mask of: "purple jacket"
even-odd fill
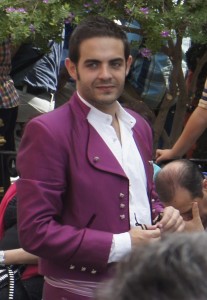
[[[32,120],[27,124],[17,158],[17,166],[20,176],[17,183],[19,232],[21,244],[24,249],[41,257],[40,262],[40,272],[45,275],[82,280],[98,281],[106,277],[111,267],[107,262],[111,247],[113,233],[124,233],[130,230],[129,215],[129,181],[116,159],[96,131],[87,121],[88,107],[82,103],[75,92],[69,102],[57,109]],[[137,114],[130,111],[137,121],[134,129],[134,137],[144,163],[148,180],[147,187],[150,202],[155,206],[156,212],[161,211],[162,207],[153,191],[153,167],[151,162],[152,158],[152,134],[151,129],[145,120]]]

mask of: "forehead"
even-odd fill
[[[172,200],[168,205],[171,205],[177,209],[182,213],[186,212],[187,211],[192,207],[192,203],[194,200],[191,195],[189,191],[188,190],[184,188],[179,187],[177,188],[176,189],[175,194]]]
[[[80,60],[93,59],[103,60],[107,60],[116,58],[120,58],[124,59],[124,44],[122,40],[116,38],[110,37],[93,37],[95,38],[90,38],[85,40],[81,42],[79,52],[80,50]]]

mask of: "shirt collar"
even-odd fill
[[[77,93],[80,99],[86,106],[90,107],[90,110],[87,117],[88,120],[92,120],[96,121],[99,120],[99,122],[100,122],[107,125],[111,125],[112,121],[112,116],[109,114],[107,114],[99,110],[82,98],[78,92]],[[133,128],[136,122],[135,118],[128,113],[120,104],[117,100],[117,110],[116,114],[118,118],[130,128]]]

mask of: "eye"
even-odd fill
[[[98,62],[89,62],[91,63],[87,63],[86,66],[87,68],[92,69],[96,69],[98,66]]]
[[[122,66],[122,62],[120,61],[113,61],[112,63],[111,61],[111,66],[116,69],[120,68]]]

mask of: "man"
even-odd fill
[[[11,66],[11,60],[12,54],[11,47],[12,49],[10,38],[0,43],[0,121],[1,119],[0,128],[0,132],[1,142],[0,149],[7,152],[1,153],[0,160],[0,199],[2,197],[9,187],[11,183],[10,178],[11,175],[9,171],[11,165],[13,164],[14,160],[10,159],[9,152],[15,151],[15,144],[14,133],[15,125],[17,118],[19,102],[19,96],[14,86],[14,84],[10,76]]]
[[[0,290],[1,300],[6,300],[10,299],[17,300],[19,299],[24,300],[42,300],[42,292],[44,280],[43,276],[40,276],[38,270],[38,258],[32,254],[25,251],[20,247],[18,236],[17,221],[17,208],[16,185],[14,182],[6,192],[0,204],[0,283]],[[8,275],[8,268],[10,268],[10,272]],[[14,277],[13,281],[10,279]]]
[[[14,81],[14,83],[20,97],[20,102],[17,120],[18,123],[25,123],[32,118],[46,112],[53,110],[55,105],[54,96],[57,88],[58,80],[62,51],[62,43],[58,43],[51,40],[48,44],[48,52],[45,53],[31,43],[23,43],[19,48],[12,60],[12,67],[11,76]]]
[[[156,190],[158,194],[160,199],[165,207],[172,206],[180,211],[181,215],[185,221],[189,221],[186,224],[186,229],[192,231],[204,230],[207,226],[207,180],[202,174],[198,168],[196,164],[186,159],[179,159],[171,162],[167,164],[159,171],[155,177]]]
[[[66,66],[72,78],[76,81],[77,91],[67,103],[54,111],[36,118],[28,123],[22,141],[18,157],[18,169],[21,177],[17,184],[17,189],[19,200],[19,223],[22,246],[40,257],[40,272],[45,275],[46,280],[43,296],[43,300],[62,299],[91,299],[98,282],[110,276],[114,263],[133,248],[152,239],[160,238],[161,231],[181,231],[184,227],[184,223],[178,211],[167,207],[160,223],[152,226],[152,220],[162,209],[153,188],[152,139],[151,127],[136,113],[124,111],[116,100],[122,93],[126,76],[130,68],[131,60],[129,45],[125,33],[112,21],[99,16],[86,19],[74,30],[70,40],[70,58],[66,59]]]
[[[207,256],[205,255],[207,250],[207,236],[205,232],[200,233],[176,233],[169,235],[154,243],[137,248],[118,265],[114,278],[104,285],[97,295],[96,300],[136,300],[138,299],[145,300],[203,300],[207,299],[207,287],[206,283],[207,269]]]

